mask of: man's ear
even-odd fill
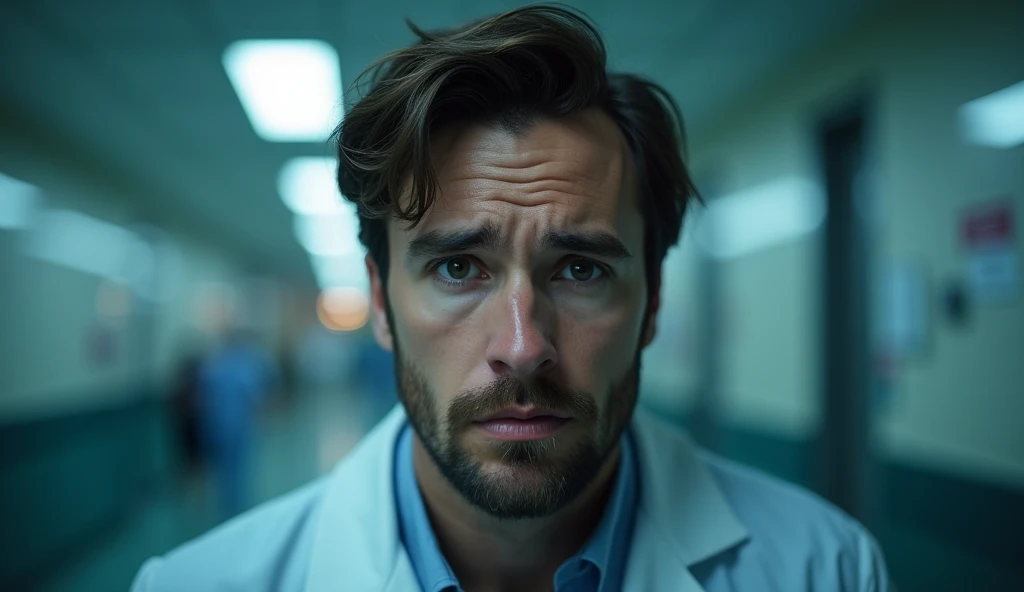
[[[365,262],[370,281],[370,312],[374,335],[379,345],[387,351],[393,351],[393,338],[387,312],[387,297],[384,286],[384,281],[380,274],[380,269],[370,255],[365,256]]]
[[[659,276],[652,286],[652,293],[650,297],[644,321],[644,330],[642,342],[642,348],[646,348],[654,339],[656,335],[657,317],[660,306],[660,294],[661,284]]]

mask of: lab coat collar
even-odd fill
[[[641,472],[640,495],[635,527],[623,590],[675,590],[693,592],[704,590],[688,569],[694,565],[745,541],[748,536],[747,530],[736,517],[707,467],[697,455],[695,447],[683,432],[640,410],[636,414],[632,425]]]
[[[747,532],[735,516],[706,467],[697,456],[693,446],[684,434],[643,412],[637,412],[632,424],[641,479],[635,528],[624,583],[624,590],[702,590],[687,568],[745,540]],[[328,592],[347,590],[394,592],[416,588],[416,579],[400,538],[393,479],[394,445],[406,421],[405,411],[399,404],[333,471],[321,501],[307,575],[306,592]]]

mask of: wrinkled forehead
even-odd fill
[[[450,125],[436,133],[431,146],[431,156],[439,187],[438,200],[411,234],[417,235],[448,226],[473,224],[483,218],[506,220],[509,215],[544,215],[543,224],[554,227],[603,229],[615,234],[629,233],[623,225],[639,215],[636,202],[635,180],[630,150],[618,126],[601,110],[591,109],[560,119],[539,118],[525,130],[512,131],[498,124],[474,124]]]

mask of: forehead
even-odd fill
[[[560,227],[599,227],[622,234],[624,220],[639,215],[635,202],[634,180],[630,152],[623,135],[614,122],[600,110],[592,108],[558,120],[542,118],[521,133],[514,133],[496,124],[452,125],[436,134],[431,146],[431,158],[437,175],[439,191],[438,200],[412,234],[416,234],[459,222],[471,223],[481,218],[505,226],[517,217],[533,215],[545,217],[545,225]]]

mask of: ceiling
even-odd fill
[[[291,216],[276,194],[276,176],[282,164],[292,156],[330,154],[326,144],[274,144],[261,140],[252,129],[221,65],[221,53],[231,41],[246,38],[321,38],[333,44],[340,54],[343,82],[347,86],[370,61],[413,40],[402,19],[408,17],[423,28],[447,27],[522,4],[501,0],[379,0],[367,3],[336,0],[90,0],[0,0],[0,121],[29,127],[33,136],[110,177],[131,180],[132,194],[147,211],[170,212],[228,246],[256,269],[312,283],[308,259],[293,237]],[[739,0],[643,1],[583,0],[570,3],[593,18],[605,35],[612,69],[641,73],[665,85],[679,102],[689,123],[713,120],[718,106],[733,101],[800,55],[841,32],[878,3],[872,0]]]

